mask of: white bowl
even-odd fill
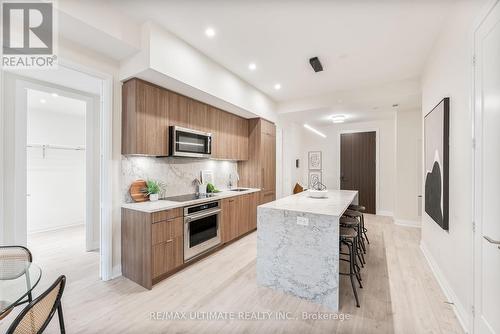
[[[328,190],[316,190],[310,189],[306,192],[308,192],[309,197],[316,198],[325,198],[327,196]]]

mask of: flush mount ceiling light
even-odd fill
[[[46,100],[44,99],[40,99],[40,103],[44,104],[45,102],[46,104]]]
[[[255,63],[250,63],[248,66],[249,70],[253,71],[256,70],[257,67]]]
[[[344,123],[346,118],[346,116],[344,115],[333,115],[331,118],[332,122],[335,123]]]
[[[52,93],[51,96],[54,97],[58,97],[58,94],[56,93]]]
[[[210,27],[208,27],[205,31],[206,36],[210,38],[214,37],[216,33],[214,29]]]
[[[274,89],[276,90],[280,90],[281,88],[281,84],[277,83],[274,85]]]
[[[312,127],[307,124],[304,124],[304,127],[309,130],[320,136],[324,138],[326,138],[326,135]]]

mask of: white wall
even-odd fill
[[[112,128],[110,129],[112,133],[112,170],[110,174],[112,186],[112,250],[113,276],[121,275],[121,208],[122,200],[120,183],[121,173],[121,84],[119,80],[119,63],[107,57],[71,43],[62,43],[60,40],[59,47],[59,53],[61,58],[67,61],[72,62],[84,67],[103,74],[111,76],[113,83],[112,92],[113,96],[112,107]]]
[[[397,223],[407,225],[420,226],[421,214],[420,210],[421,200],[418,196],[422,194],[422,168],[422,117],[421,110],[414,110],[410,111],[398,111],[396,118],[396,180],[395,187],[396,189],[394,218]]]
[[[450,122],[449,231],[444,231],[423,212],[422,217],[422,233],[421,246],[434,268],[435,273],[448,296],[455,305],[457,313],[465,328],[470,331],[472,323],[473,285],[473,274],[472,257],[473,253],[472,214],[473,191],[472,184],[472,118],[471,103],[472,81],[472,54],[473,46],[472,35],[475,19],[479,12],[482,1],[464,1],[457,3],[434,46],[427,62],[422,80],[422,115],[426,115],[443,97],[450,96]]]
[[[344,131],[378,131],[379,147],[378,145],[379,172],[377,176],[379,185],[377,210],[378,214],[392,215],[394,211],[395,191],[395,120],[391,119],[356,123],[347,123],[316,128],[328,137],[323,138],[303,128],[302,124],[286,123],[286,114],[282,114],[281,121],[284,125],[284,156],[283,161],[284,187],[288,189],[290,194],[295,181],[307,186],[308,180],[308,171],[307,160],[309,151],[322,151],[322,181],[329,189],[339,189],[340,148],[339,137],[340,133]],[[295,168],[295,158],[300,158],[300,169]]]
[[[29,196],[27,200],[27,223],[28,233],[45,230],[49,230],[71,225],[84,224],[85,214],[85,151],[54,150],[50,149],[46,150],[45,159],[41,148],[27,148],[27,192]],[[85,111],[85,102],[81,101],[83,110],[74,110],[74,114],[32,109],[28,105],[28,133],[27,140],[28,144],[46,144],[70,146],[85,146],[85,116],[80,112]]]
[[[282,158],[277,160],[277,173],[281,174],[281,183],[276,187],[281,186],[277,190],[277,197],[283,197],[292,194],[295,183],[300,183],[304,186],[308,185],[303,182],[302,173],[303,167],[306,162],[302,158],[303,154],[302,145],[302,141],[303,135],[302,126],[294,123],[289,123],[282,119],[280,119],[279,128],[281,129],[282,141]],[[299,168],[296,167],[296,159],[299,159]],[[278,165],[278,161],[282,162]]]
[[[212,105],[244,117],[262,117],[274,122],[277,118],[275,102],[266,95],[178,37],[156,24],[147,21],[142,28],[142,51],[122,63],[120,79],[124,80],[135,76]]]

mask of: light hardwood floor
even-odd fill
[[[256,285],[255,280],[256,233],[250,235],[156,285],[150,292],[122,277],[106,282],[98,281],[98,253],[84,253],[83,228],[75,228],[30,236],[29,245],[34,253],[34,261],[42,266],[44,274],[35,296],[61,273],[67,274],[68,282],[63,301],[67,333],[364,333],[463,333],[451,307],[447,302],[419,248],[420,229],[394,225],[390,218],[367,215],[366,220],[371,243],[366,256],[367,264],[363,271],[364,288],[359,290],[361,308],[355,308],[350,282],[346,276],[341,278],[340,312],[351,317],[347,320],[318,320],[302,319],[302,312],[321,312],[329,315],[330,311],[315,304]],[[266,321],[246,320],[178,320],[172,321],[150,320],[150,312],[178,312],[268,312],[277,311],[290,312],[298,320],[270,320]],[[0,325],[0,333],[11,322],[15,314],[10,314]],[[58,333],[56,321],[52,321],[46,333]]]

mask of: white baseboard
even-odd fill
[[[122,276],[121,264],[120,264],[113,267],[112,272],[111,279],[114,279],[118,277]]]
[[[377,212],[377,215],[384,216],[392,217],[394,216],[393,212],[389,211],[381,210]]]
[[[422,228],[421,227],[421,222],[419,221],[415,221],[399,219],[394,219],[394,223],[397,225],[408,227]]]
[[[459,300],[457,296],[451,287],[445,276],[444,276],[436,262],[424,243],[421,240],[420,244],[420,248],[430,267],[443,292],[449,303],[451,303],[454,311],[465,333],[471,333],[471,327],[470,321],[471,317],[464,306]]]
[[[64,225],[48,228],[34,230],[28,231],[28,234],[33,234],[46,232],[55,231],[63,229],[76,227],[79,226],[83,226],[85,225],[83,221],[82,221],[71,224],[65,225]]]

